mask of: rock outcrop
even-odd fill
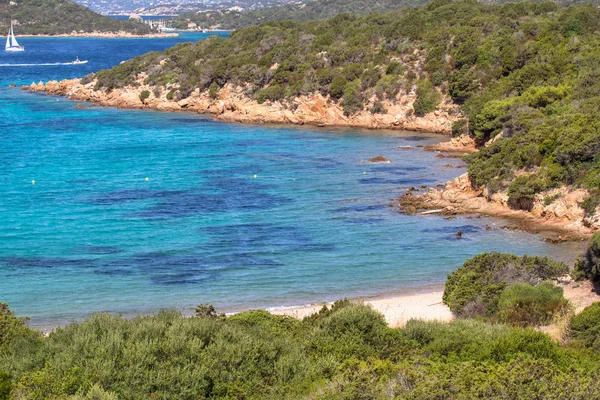
[[[144,108],[162,111],[190,111],[213,114],[216,119],[223,121],[250,123],[286,123],[302,125],[306,124],[318,126],[342,126],[375,129],[399,129],[450,134],[452,123],[458,119],[460,114],[458,107],[447,98],[433,112],[421,117],[414,116],[412,106],[416,98],[414,94],[402,95],[392,101],[388,100],[383,103],[387,112],[383,114],[374,114],[365,110],[349,116],[345,114],[340,105],[319,93],[297,97],[289,101],[266,102],[261,104],[246,95],[244,88],[227,85],[220,90],[217,98],[211,98],[207,92],[193,91],[189,97],[180,100],[166,99],[170,88],[157,88],[144,84],[144,76],[138,76],[137,85],[109,91],[95,89],[95,81],[83,85],[79,79],[33,83],[27,89],[31,91],[64,96],[74,100],[94,102],[106,106],[124,108]],[[140,94],[147,90],[151,95],[143,100],[140,99]]]
[[[463,214],[474,213],[507,218],[519,223],[524,230],[539,232],[557,232],[570,239],[577,239],[589,236],[594,231],[600,229],[598,218],[586,217],[585,213],[580,204],[587,195],[587,191],[582,189],[573,190],[567,187],[556,188],[536,195],[534,199],[531,211],[515,210],[511,209],[508,204],[508,195],[502,192],[489,195],[486,190],[474,189],[467,172],[466,173],[447,183],[442,189],[433,188],[419,197],[409,191],[399,199],[401,205],[407,212],[414,213],[421,209],[442,211],[451,209],[455,214]],[[547,199],[554,199],[550,203]]]

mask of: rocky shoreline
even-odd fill
[[[216,98],[211,98],[207,92],[194,91],[189,97],[179,100],[167,99],[170,87],[162,88],[153,87],[143,84],[144,77],[140,76],[137,81],[141,84],[111,91],[95,90],[95,80],[83,85],[79,79],[33,83],[24,89],[31,91],[63,96],[73,100],[92,102],[104,106],[131,109],[150,109],[160,111],[189,111],[213,115],[216,120],[231,122],[250,123],[265,123],[349,127],[373,129],[396,129],[431,132],[449,134],[453,123],[460,118],[459,108],[446,97],[434,112],[421,117],[414,116],[412,106],[417,96],[413,92],[392,101],[384,102],[387,113],[373,114],[365,110],[347,117],[340,105],[318,93],[307,96],[299,96],[288,102],[266,102],[261,104],[247,96],[244,88],[227,85],[221,89]],[[144,92],[149,95],[145,98],[140,95]]]
[[[473,189],[468,172],[447,183],[443,188],[432,188],[427,192],[421,195],[416,195],[410,190],[398,199],[399,206],[404,211],[410,214],[420,213],[425,214],[437,213],[445,215],[477,214],[498,217],[517,223],[517,228],[528,232],[546,234],[546,240],[550,242],[556,242],[580,240],[587,240],[600,226],[597,218],[586,217],[584,211],[579,205],[588,194],[584,189],[571,190],[565,187],[555,189],[536,195],[532,211],[517,210],[511,209],[508,205],[508,196],[504,193],[496,193],[490,196],[486,196],[485,190]],[[551,196],[556,199],[547,205],[545,199]]]

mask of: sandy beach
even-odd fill
[[[434,291],[421,293],[403,294],[388,296],[379,298],[361,299],[355,300],[371,306],[384,315],[390,327],[403,327],[410,319],[436,320],[445,322],[450,321],[454,318],[450,310],[442,301],[443,289],[439,288]],[[319,311],[324,304],[330,305],[331,303],[324,303],[315,305],[281,309],[270,309],[269,311],[277,315],[285,315],[300,319]]]

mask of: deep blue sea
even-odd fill
[[[161,50],[180,41],[202,38],[197,34],[174,39],[111,39],[21,38],[26,51],[20,54],[0,54],[0,240],[0,299],[21,315],[29,315],[33,326],[53,326],[103,310],[131,315],[172,307],[189,312],[199,303],[213,303],[220,311],[299,305],[342,298],[421,290],[441,284],[449,272],[478,252],[491,250],[554,256],[569,261],[581,247],[574,244],[549,245],[538,235],[498,229],[507,222],[488,218],[462,217],[449,220],[436,216],[405,216],[389,204],[409,187],[436,186],[466,171],[461,160],[440,158],[417,147],[445,140],[440,135],[418,133],[232,124],[212,121],[209,117],[188,113],[162,113],[93,107],[82,109],[67,99],[19,91],[18,84],[82,76],[151,50]],[[5,64],[65,63],[77,57],[90,60],[87,65],[10,67]],[[394,161],[389,164],[369,164],[362,161],[381,154]],[[463,232],[462,240],[455,237],[458,230]]]

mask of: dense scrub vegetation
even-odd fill
[[[586,347],[592,348],[600,352],[600,303],[595,303],[585,309],[580,313],[571,319],[570,330],[571,337],[575,340],[581,342]]]
[[[573,274],[572,274],[575,279],[590,279],[594,282],[600,282],[600,233],[595,233],[589,243],[586,252],[578,258],[575,264]]]
[[[11,19],[17,21],[18,25],[14,26],[17,35],[31,34],[45,34],[49,35],[68,34],[73,31],[82,32],[113,32],[124,31],[136,34],[147,34],[151,31],[148,25],[136,22],[118,20],[103,16],[69,0],[24,0],[20,1],[0,0],[0,31],[6,33],[10,26]]]
[[[468,260],[459,268],[449,275],[445,285],[443,300],[457,316],[469,318],[481,317],[490,320],[504,322],[519,326],[542,325],[550,322],[553,314],[568,307],[561,288],[555,288],[551,282],[545,282],[569,273],[569,269],[566,264],[554,261],[546,257],[531,257],[526,255],[522,257],[510,254],[496,253],[483,253]]]
[[[198,12],[180,15],[175,21],[175,25],[181,29],[186,29],[189,22],[193,22],[202,28],[238,29],[263,23],[269,21],[279,21],[288,20],[298,22],[305,22],[330,18],[340,13],[350,13],[354,15],[365,15],[372,12],[383,12],[411,7],[416,7],[426,4],[430,0],[316,0],[292,5],[282,5],[245,13],[228,9],[217,11]],[[566,6],[574,4],[593,4],[596,0],[557,0],[553,2],[560,6]],[[512,0],[484,0],[480,3],[491,4],[503,4]]]
[[[197,13],[183,14],[175,20],[175,26],[185,29],[188,23],[192,22],[203,28],[209,28],[213,27],[232,30],[260,24],[269,21],[282,21],[287,20],[297,22],[305,22],[330,18],[342,13],[350,13],[356,15],[363,15],[373,12],[382,12],[425,4],[429,0],[317,0],[296,4],[271,7],[246,13],[231,10],[211,11]]]
[[[387,326],[382,315],[365,306],[344,301],[303,321],[272,315],[264,311],[250,311],[225,318],[212,313],[187,319],[172,311],[165,311],[153,316],[128,320],[103,314],[93,316],[81,323],[73,323],[45,337],[19,330],[0,345],[0,399],[152,399],[197,399],[201,398],[250,399],[312,398],[319,399],[381,399],[504,398],[587,399],[600,397],[598,368],[599,354],[582,352],[562,347],[541,332],[468,320],[460,320],[447,324],[412,321],[403,329],[392,329]],[[21,326],[13,315],[8,319],[0,319],[0,330],[7,326]]]

